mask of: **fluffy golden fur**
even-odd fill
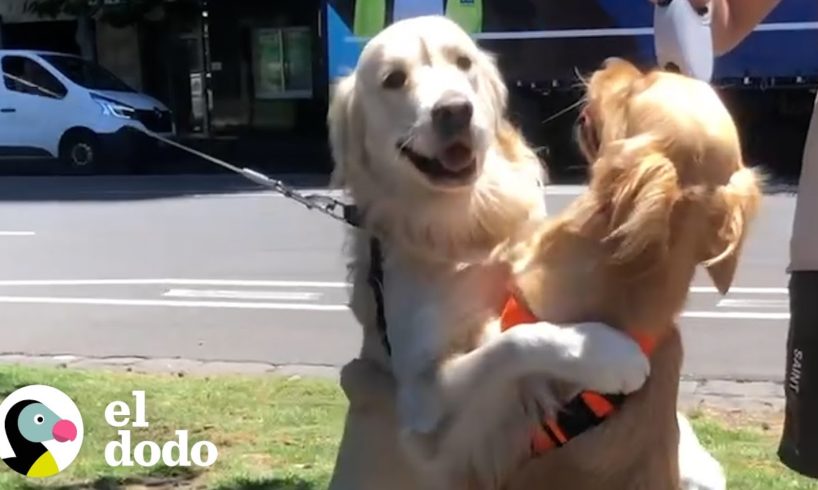
[[[743,163],[740,141],[733,119],[710,85],[678,74],[656,71],[643,73],[625,60],[613,59],[589,78],[586,104],[578,131],[580,143],[591,164],[590,188],[562,214],[504,251],[501,258],[514,264],[518,295],[538,318],[556,323],[596,320],[627,331],[660,338],[660,348],[651,356],[652,370],[648,383],[605,423],[562,448],[532,462],[513,479],[510,489],[528,489],[541,480],[556,488],[595,489],[604,481],[604,488],[614,490],[658,490],[679,488],[676,406],[682,351],[674,321],[683,307],[696,267],[703,264],[719,291],[726,294],[733,280],[742,246],[761,199],[758,175]]]
[[[532,310],[550,321],[560,322],[595,319],[628,330],[661,336],[682,308],[697,264],[704,266],[721,294],[726,294],[733,280],[749,223],[757,212],[761,197],[756,171],[744,166],[737,130],[729,113],[710,85],[679,75],[658,71],[642,74],[631,63],[616,59],[592,76],[588,86],[588,101],[579,128],[581,146],[592,164],[589,190],[577,199],[566,211],[508,249],[503,259],[515,263],[518,286]]]
[[[537,158],[505,118],[507,92],[492,57],[477,48],[466,33],[445,18],[426,17],[395,23],[367,43],[355,70],[335,87],[328,118],[335,169],[332,182],[345,189],[364,215],[364,229],[350,231],[352,297],[350,307],[364,329],[364,340],[359,359],[343,370],[342,383],[351,403],[331,485],[331,489],[423,489],[417,471],[411,467],[399,445],[399,422],[392,396],[388,404],[369,405],[368,397],[382,398],[384,393],[393,394],[392,360],[387,356],[377,332],[373,294],[367,280],[370,238],[377,237],[383,243],[388,263],[411,270],[427,284],[417,284],[416,290],[432,285],[438,290],[453,290],[455,284],[462,284],[462,264],[483,259],[521,223],[544,215],[544,170]],[[406,139],[417,145],[414,150],[432,158],[441,151],[429,129],[431,107],[445,95],[447,86],[466,95],[474,106],[475,116],[469,131],[477,167],[472,178],[454,186],[423,174],[400,150]],[[365,361],[389,376],[381,390],[376,383],[378,377],[358,368]],[[386,78],[398,71],[406,75],[406,84],[398,90],[385,87]],[[481,279],[479,272],[471,276],[486,289],[496,288],[491,270]],[[470,60],[468,70],[457,66],[462,57]]]
[[[352,232],[352,309],[364,328],[364,343],[359,360],[346,367],[341,380],[351,402],[331,489],[449,488],[451,481],[469,477],[495,484],[519,450],[506,451],[507,432],[494,423],[475,425],[474,414],[466,415],[469,401],[475,397],[500,417],[518,422],[528,416],[523,404],[498,403],[514,390],[516,380],[532,373],[566,380],[591,389],[634,390],[643,384],[649,368],[630,339],[597,322],[562,328],[541,323],[501,336],[495,320],[507,291],[509,267],[486,260],[493,249],[525,223],[544,219],[543,167],[505,117],[506,90],[494,63],[456,24],[442,17],[421,17],[393,24],[366,44],[355,71],[336,87],[329,115],[330,135],[336,167],[333,180],[344,187],[363,214],[363,229]],[[378,237],[384,248],[384,289],[389,337],[394,349],[388,358],[376,329],[374,297],[367,281],[370,237]],[[389,403],[372,405],[369,398],[388,393]],[[478,439],[497,440],[499,444],[477,445]],[[524,422],[516,441],[525,440]],[[392,379],[397,380],[397,390],[389,390]],[[452,132],[452,117],[460,122]],[[481,437],[480,426],[491,432]],[[371,375],[378,367],[384,376]],[[468,117],[460,110],[469,105]]]
[[[540,383],[520,384],[518,380],[535,375],[544,380],[560,380],[590,389],[628,392],[640,387],[647,374],[647,363],[631,340],[600,323],[583,323],[562,328],[543,322],[518,328],[500,336],[496,318],[512,275],[506,263],[489,259],[492,250],[504,240],[544,218],[543,172],[540,163],[505,118],[506,91],[491,57],[479,50],[465,32],[443,17],[423,17],[393,24],[368,43],[354,72],[336,87],[329,115],[331,141],[336,168],[332,181],[344,187],[363,212],[364,229],[351,232],[352,310],[365,329],[361,356],[343,369],[341,382],[351,402],[330,489],[342,490],[451,488],[452,479],[469,480],[473,488],[500,488],[525,457],[528,426],[533,422],[532,404],[550,403],[551,397],[539,398]],[[367,281],[370,238],[374,236],[384,244],[386,277],[384,286],[393,356],[386,355],[376,328],[374,299]],[[436,106],[468,101],[473,109],[470,122],[453,138],[436,126],[433,115]]]

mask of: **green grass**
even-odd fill
[[[346,400],[335,384],[323,381],[304,380],[292,381],[271,377],[242,377],[184,378],[168,375],[115,374],[98,371],[29,368],[2,366],[0,370],[0,397],[4,397],[18,387],[33,384],[48,384],[63,391],[74,399],[83,415],[85,438],[80,455],[67,470],[47,481],[48,486],[65,489],[84,488],[139,488],[143,484],[205,488],[221,490],[258,489],[294,489],[303,490],[325,488],[332,468],[337,442],[341,432]],[[152,440],[160,444],[174,438],[174,430],[188,429],[191,443],[204,439],[212,441],[219,449],[218,461],[207,470],[175,470],[159,465],[151,469],[108,467],[104,460],[104,448],[108,441],[118,439],[115,429],[105,424],[104,409],[112,401],[121,399],[133,405],[132,390],[146,390],[148,429],[132,429],[132,445],[141,440]],[[0,489],[41,488],[13,472],[0,462]]]
[[[728,480],[728,489],[747,490],[783,490],[787,489],[808,490],[818,490],[818,481],[801,477],[788,469],[779,462],[776,452],[780,434],[777,417],[771,427],[768,421],[747,421],[735,420],[735,415],[725,416],[704,416],[693,413],[691,417],[691,421],[702,443],[717,459],[725,468]]]
[[[204,488],[214,490],[309,490],[326,488],[342,426],[346,401],[336,384],[327,381],[296,379],[288,380],[269,376],[239,377],[181,377],[169,375],[142,375],[96,371],[0,366],[0,398],[18,387],[31,384],[47,384],[63,390],[78,403],[85,425],[85,440],[79,457],[65,472],[43,483],[36,483],[12,472],[0,463],[0,489],[54,488],[68,490],[87,488],[104,489]],[[818,489],[818,483],[797,477],[778,462],[775,453],[778,429],[764,430],[761,423],[737,423],[734,419],[693,414],[691,418],[702,441],[727,469],[730,490]],[[148,429],[132,429],[133,444],[148,439],[161,443],[174,437],[174,429],[189,429],[191,442],[204,439],[214,442],[219,450],[219,460],[207,470],[175,470],[161,466],[150,469],[108,467],[103,459],[104,444],[117,438],[116,429],[109,427],[104,420],[105,406],[113,400],[132,401],[132,390],[146,390]]]

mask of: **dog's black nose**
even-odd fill
[[[447,137],[454,136],[465,130],[470,126],[473,113],[473,107],[470,101],[463,95],[451,93],[445,93],[432,109],[432,120],[435,130],[442,135]]]

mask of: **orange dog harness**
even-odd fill
[[[532,435],[531,444],[532,451],[535,455],[543,453],[556,447],[561,447],[571,439],[591,428],[601,424],[613,411],[625,402],[625,394],[607,395],[589,391],[583,391],[567,403],[554,419],[545,419],[540,426],[535,427]],[[519,324],[537,322],[538,320],[528,308],[517,301],[516,297],[512,294],[506,304],[501,316],[501,327],[503,331],[507,330]],[[656,339],[636,334],[630,334],[647,356],[655,349]]]

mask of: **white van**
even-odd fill
[[[89,173],[99,170],[103,162],[132,155],[136,146],[146,141],[144,134],[131,128],[146,129],[169,138],[175,134],[172,114],[166,106],[154,98],[134,90],[121,80],[97,64],[76,56],[57,53],[20,50],[0,50],[0,70],[3,79],[0,85],[0,159],[59,158],[72,172]]]

